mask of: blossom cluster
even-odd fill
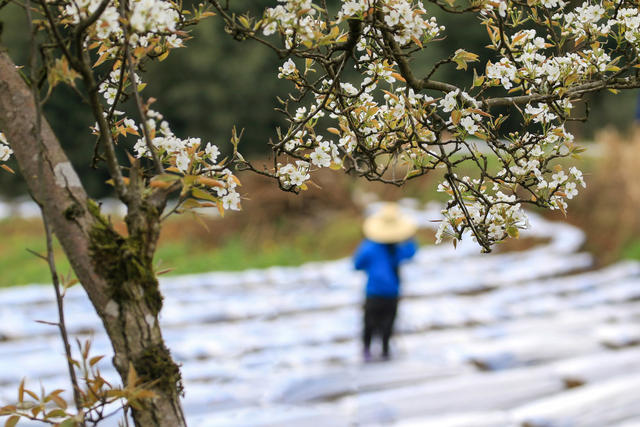
[[[503,18],[506,17],[507,7],[507,0],[494,0],[492,1],[487,1],[484,6],[482,10],[482,14],[486,14],[493,11],[497,9],[499,16]]]
[[[320,90],[315,93],[315,102],[309,107],[298,107],[291,118],[294,128],[284,139],[284,147],[287,152],[295,155],[295,164],[279,164],[276,171],[282,185],[288,188],[303,188],[304,182],[310,179],[310,174],[313,170],[326,167],[339,168],[343,163],[343,158],[351,155],[358,145],[371,150],[383,150],[403,144],[408,135],[422,142],[434,142],[436,137],[429,120],[424,117],[424,110],[435,110],[434,98],[417,92],[403,85],[396,86],[401,78],[396,71],[396,65],[377,53],[376,41],[381,38],[380,31],[371,26],[366,26],[363,33],[367,35],[357,44],[357,51],[361,53],[356,68],[361,69],[363,78],[355,82],[341,82],[336,86],[331,78],[320,82]],[[303,81],[304,75],[290,57],[279,68],[278,77],[298,83]],[[314,127],[325,115],[338,122],[338,128],[332,128],[328,131],[338,136],[337,141],[316,134]],[[343,12],[347,11],[356,15],[367,6],[367,2],[345,2],[343,6]],[[386,88],[382,103],[376,100],[373,94],[380,84]],[[416,143],[413,148],[422,154]],[[411,159],[417,161],[415,154]],[[354,128],[359,130],[357,136]]]
[[[117,68],[110,72],[109,76],[99,85],[98,92],[103,95],[106,102],[109,106],[113,106],[118,101],[117,97],[121,86],[120,81],[122,78],[123,82],[123,88],[127,88],[130,84],[128,80],[128,73],[123,73],[122,68]],[[136,85],[141,85],[142,81],[138,74],[134,72],[134,77]]]
[[[382,1],[364,0],[353,0],[349,1],[344,1],[341,9],[338,15],[339,22],[349,19],[362,19],[367,11],[374,6],[378,8],[383,14],[385,24],[394,29],[394,40],[401,45],[405,45],[413,40],[418,40],[418,43],[430,41],[438,36],[445,28],[437,24],[435,17],[424,17],[427,13],[421,1],[403,0],[386,0]]]
[[[559,38],[553,38],[553,30],[541,31],[531,28],[517,29],[517,13],[513,15],[513,27],[509,22],[508,12],[514,7],[507,1],[488,2],[484,14],[498,16],[507,21],[503,28],[513,29],[513,34],[503,33],[490,21],[485,20],[494,47],[502,56],[497,63],[487,62],[484,78],[478,80],[480,87],[501,86],[506,90],[517,89],[531,95],[546,94],[555,95],[554,102],[532,102],[520,109],[525,125],[531,126],[530,131],[513,133],[508,138],[508,142],[488,141],[503,168],[496,173],[494,179],[485,176],[479,181],[456,180],[456,192],[446,182],[440,188],[453,196],[449,206],[443,213],[446,219],[441,226],[439,237],[449,234],[459,238],[459,233],[466,228],[486,236],[490,243],[517,234],[517,229],[527,226],[521,211],[521,197],[516,194],[516,188],[526,188],[533,202],[554,209],[567,210],[566,200],[575,197],[586,185],[581,171],[573,166],[566,172],[554,160],[580,151],[574,143],[572,135],[565,130],[564,123],[572,112],[571,88],[619,74],[623,66],[620,55],[612,53],[626,42],[636,49],[640,48],[640,14],[638,8],[618,8],[611,4],[601,4],[587,1],[569,11],[564,11],[565,1],[540,1],[540,6],[550,9],[558,9],[553,17],[562,36],[579,41],[577,46],[560,53],[556,50]],[[468,107],[460,106],[461,96],[455,91],[446,94],[440,102],[443,111],[451,113],[448,123],[461,125],[467,134],[482,133],[482,124],[478,121],[494,121],[474,114]],[[458,140],[466,134],[458,132]],[[475,134],[485,140],[487,135]]]
[[[9,144],[5,136],[1,131],[0,134],[0,161],[7,161],[13,153],[13,151],[9,146]]]
[[[324,22],[316,18],[316,11],[312,6],[312,0],[278,0],[280,4],[275,7],[266,9],[263,19],[263,35],[270,35],[279,31],[285,36],[285,44],[288,49],[300,43],[303,43],[309,46],[317,41],[317,39],[323,35],[322,31],[325,29]]]
[[[640,43],[640,14],[637,8],[622,8],[619,12],[616,22],[620,30],[624,34],[624,38],[630,43],[636,44]]]
[[[292,133],[284,145],[285,151],[305,158],[306,160],[296,160],[294,165],[279,165],[277,174],[285,187],[301,187],[310,177],[309,172],[315,169],[330,167],[337,168],[342,166],[344,156],[350,156],[359,144],[363,147],[373,150],[383,150],[403,143],[408,135],[426,143],[435,141],[436,137],[429,124],[420,120],[424,110],[434,103],[434,98],[416,92],[403,86],[385,94],[383,103],[378,103],[370,93],[377,85],[380,75],[375,74],[363,80],[359,89],[351,83],[341,83],[331,95],[317,94],[315,104],[309,108],[300,106],[293,117],[293,121],[298,124],[307,123],[305,127]],[[330,128],[329,133],[338,134],[337,141],[315,134],[312,130],[316,122],[325,116],[323,109],[329,111],[328,118],[338,121],[339,128]],[[350,123],[361,131],[359,136],[348,127]],[[323,83],[327,90],[333,86],[333,81],[328,80]],[[395,82],[395,77],[388,80]]]
[[[550,52],[546,49],[553,47],[557,48],[559,41],[551,37],[551,30],[540,34],[533,28],[520,29],[509,36],[508,40],[498,36],[499,29],[486,20],[494,48],[500,52],[502,56],[499,63],[493,64],[489,62],[486,67],[486,77],[495,84],[499,84],[508,90],[520,84],[526,89],[534,88],[539,93],[552,93],[560,88],[574,86],[584,83],[594,76],[617,72],[621,69],[616,66],[617,59],[608,51],[618,46],[605,43],[612,38],[618,42],[623,40],[631,44],[634,49],[640,48],[640,15],[637,8],[615,8],[611,5],[587,1],[571,10],[565,10],[566,3],[559,0],[543,0],[540,5],[548,9],[554,9],[553,19],[564,38],[579,41],[580,48],[562,53]],[[484,14],[493,13],[496,2],[488,2]],[[500,0],[499,8],[513,7],[510,2]],[[499,12],[500,17],[505,18],[507,14]]]
[[[148,42],[147,37],[148,33],[162,34],[167,33],[174,33],[179,20],[179,13],[174,3],[162,0],[131,0],[131,14],[129,20],[132,29],[137,35],[129,42],[134,46],[145,46]],[[104,11],[93,26],[95,38],[104,41],[111,39],[122,41],[123,33],[120,22],[120,16],[117,3],[113,1],[106,6]],[[60,7],[63,14],[71,24],[76,25],[90,16],[101,4],[101,0],[81,0],[70,2]]]
[[[464,206],[457,202],[442,211],[444,219],[440,224],[436,233],[436,243],[440,243],[445,235],[457,239],[462,239],[462,224],[464,224],[474,228],[483,232],[491,242],[501,241],[509,236],[515,237],[520,229],[526,228],[528,224],[528,219],[515,195],[508,195],[499,190],[497,185],[493,187],[494,192],[485,191],[481,185],[481,180],[464,177],[455,184],[457,189],[453,190],[449,182],[443,182],[438,187],[438,192],[445,192],[453,195],[454,191],[463,194],[469,193],[471,189],[475,189],[479,195],[486,199],[485,203],[481,203],[479,197],[474,201],[464,202]]]
[[[111,65],[110,71],[99,80],[98,91],[105,101],[102,106],[113,140],[133,134],[139,138],[132,148],[136,156],[157,159],[156,170],[164,168],[168,172],[150,177],[149,185],[163,187],[180,180],[183,194],[191,194],[193,198],[216,203],[220,210],[236,210],[240,208],[240,196],[237,191],[238,179],[218,158],[220,153],[218,147],[210,143],[203,144],[200,138],[179,138],[172,131],[169,124],[160,113],[149,108],[151,98],[146,105],[140,93],[146,85],[140,77],[140,63],[148,57],[158,57],[162,61],[172,49],[182,47],[187,33],[182,31],[182,12],[177,3],[165,0],[131,0],[124,19],[119,13],[120,4],[114,0],[109,2],[100,16],[86,31],[85,46],[90,50],[96,49],[100,59],[93,65],[94,69],[105,62]],[[78,25],[97,10],[102,1],[98,0],[81,0],[77,2],[61,4],[60,11],[67,24]],[[128,98],[139,97],[139,114],[143,123],[138,123],[118,109]],[[203,5],[191,12],[195,21],[209,15]],[[94,134],[106,131],[95,124]],[[128,54],[124,51],[123,46],[129,46]]]
[[[606,41],[612,38],[618,42],[623,40],[631,44],[634,49],[640,48],[640,12],[637,7],[614,7],[610,5],[585,3],[568,12],[563,11],[556,14],[552,17],[562,23],[563,34],[579,39],[588,39],[592,41]]]
[[[228,168],[224,168],[218,160],[220,152],[218,147],[209,142],[204,147],[200,138],[191,138],[181,139],[172,132],[169,124],[159,112],[150,109],[147,113],[147,123],[153,148],[163,164],[167,165],[171,170],[183,176],[203,177],[207,179],[194,179],[194,182],[202,182],[205,188],[210,189],[216,199],[219,199],[224,210],[240,210],[240,196],[237,191],[238,180]],[[140,137],[133,147],[136,157],[151,157],[145,138]],[[137,130],[138,126],[131,122],[129,126]]]
[[[496,182],[492,184],[492,192],[486,191],[486,183],[479,179],[471,180],[468,176],[456,181],[456,189],[453,190],[450,183],[446,181],[438,185],[438,191],[447,193],[453,196],[455,191],[464,196],[464,211],[459,199],[455,199],[450,206],[442,211],[445,220],[441,222],[436,234],[436,242],[440,243],[445,235],[458,239],[462,238],[463,225],[467,227],[481,230],[491,243],[510,237],[515,237],[519,234],[518,230],[528,228],[528,219],[515,193],[507,196],[501,189],[505,188]],[[526,161],[522,160],[510,168],[508,172],[504,170],[498,174],[506,177],[507,175],[520,177],[528,176],[537,182],[537,189],[547,193],[550,202],[550,209],[566,210],[567,205],[565,199],[571,199],[578,194],[578,187],[586,187],[582,172],[573,165],[567,173],[561,169],[552,174],[549,181],[541,172],[539,168],[540,164],[538,160],[533,159]],[[543,157],[541,152],[538,157]]]
[[[278,158],[273,174],[285,189],[304,190],[314,171],[321,168],[344,168],[371,179],[397,183],[439,168],[447,170],[440,190],[451,195],[438,238],[448,234],[458,239],[469,229],[485,249],[503,238],[516,236],[528,223],[523,207],[529,204],[565,211],[568,203],[585,184],[581,171],[559,160],[582,152],[564,125],[573,116],[574,104],[587,94],[605,88],[638,87],[636,52],[640,51],[640,9],[623,3],[583,1],[577,4],[561,0],[535,0],[524,3],[507,0],[484,0],[467,9],[451,1],[443,10],[474,13],[487,32],[490,48],[495,52],[490,61],[474,67],[472,80],[466,85],[435,81],[439,68],[455,65],[457,70],[467,70],[469,64],[481,60],[479,55],[460,48],[429,70],[412,70],[412,57],[428,43],[437,43],[447,35],[422,0],[341,0],[337,16],[322,2],[310,0],[278,0],[278,5],[267,9],[261,19],[242,24],[252,38],[259,29],[266,36],[279,35],[285,48],[276,50],[284,57],[276,75],[293,83],[294,93],[281,103],[290,124],[285,132],[279,131],[275,148]],[[459,173],[462,164],[476,167],[470,178]],[[513,133],[513,121],[519,121],[520,130]],[[510,130],[504,124],[508,117]]]
[[[308,162],[299,160],[293,164],[289,163],[285,165],[279,164],[278,173],[278,177],[282,185],[286,188],[299,187],[303,187],[310,178],[309,171],[310,166]]]
[[[580,84],[589,79],[594,74],[607,72],[612,64],[612,58],[603,48],[595,46],[591,49],[584,49],[581,53],[571,52],[560,55],[550,56],[544,51],[550,44],[542,37],[538,36],[535,29],[529,29],[518,32],[511,37],[511,45],[515,50],[509,56],[505,55],[495,64],[490,61],[486,64],[486,76],[489,85],[499,85],[508,90],[520,84],[527,89],[534,88],[541,93],[552,93],[560,87],[573,86]]]
[[[570,12],[557,13],[554,18],[564,20],[567,30],[573,34],[578,36],[595,35],[605,35],[609,33],[612,25],[615,21],[609,20],[605,10],[602,5],[589,3],[585,2]]]
[[[451,196],[449,207],[442,212],[446,220],[442,222],[437,235],[439,241],[445,234],[460,239],[465,228],[470,228],[485,236],[490,244],[510,236],[517,236],[519,229],[527,227],[526,217],[516,191],[518,187],[532,191],[533,199],[544,201],[550,209],[566,210],[567,206],[565,199],[570,199],[578,195],[578,187],[586,187],[581,171],[573,166],[566,174],[559,165],[551,166],[553,159],[565,157],[576,150],[572,135],[563,126],[560,114],[567,114],[573,106],[569,100],[563,99],[556,104],[557,110],[553,111],[547,103],[526,104],[523,113],[525,123],[533,123],[540,127],[538,132],[516,132],[511,134],[509,140],[494,145],[494,153],[502,168],[492,176],[485,176],[481,179],[472,179],[465,177],[453,179],[455,189],[448,180],[440,184],[439,191],[446,192]],[[454,111],[458,111],[458,127],[467,133],[458,132],[461,137],[479,132],[485,117],[474,112],[479,110],[464,106],[478,103],[466,93],[456,90],[447,94],[440,102],[444,112],[451,112],[450,123],[454,121]]]

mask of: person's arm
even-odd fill
[[[361,243],[356,252],[354,256],[354,265],[357,270],[362,270],[366,269],[369,257],[368,256],[368,245],[366,240]]]
[[[414,256],[417,251],[417,246],[414,239],[411,239],[398,245],[397,250],[397,258],[398,262],[402,262],[402,261],[410,259]]]

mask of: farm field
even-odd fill
[[[184,404],[190,426],[376,425],[430,426],[640,426],[640,411],[635,398],[640,392],[640,333],[640,263],[627,261],[592,270],[593,256],[579,251],[585,235],[577,228],[533,215],[531,236],[541,243],[520,251],[480,255],[474,242],[466,241],[455,250],[450,245],[423,247],[414,261],[403,268],[405,286],[391,362],[363,364],[360,357],[359,334],[362,276],[352,270],[349,259],[311,263],[296,267],[277,267],[164,278],[161,283],[166,302],[161,317],[165,337],[176,359],[182,364],[185,389]],[[53,293],[49,287],[31,286],[10,288],[0,292],[0,366],[13,366],[0,372],[0,400],[10,402],[23,375],[34,388],[40,383],[47,389],[68,388],[61,346],[55,328],[33,321],[55,319]],[[65,299],[73,337],[92,339],[92,353],[110,355],[110,349],[97,317],[79,288],[72,288]],[[431,227],[439,209],[414,203],[404,205],[425,227]],[[115,381],[117,376],[107,357],[100,363],[104,376]]]

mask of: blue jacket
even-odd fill
[[[393,298],[399,297],[399,278],[397,273],[399,264],[403,261],[411,258],[416,254],[417,247],[414,241],[410,240],[396,244],[383,244],[364,239],[357,250],[354,258],[355,268],[359,270],[363,270],[367,273],[368,277],[366,288],[366,295]]]

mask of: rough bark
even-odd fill
[[[137,426],[162,426],[173,427],[185,425],[179,397],[181,391],[180,372],[164,343],[158,321],[158,314],[162,301],[152,266],[153,250],[159,229],[156,219],[159,214],[157,206],[142,201],[137,219],[128,218],[138,223],[135,235],[124,237],[114,231],[109,221],[101,216],[97,204],[89,199],[62,147],[46,120],[42,120],[41,139],[43,146],[44,167],[40,167],[38,154],[40,149],[35,126],[37,114],[29,87],[21,77],[9,56],[0,47],[0,128],[5,134],[13,150],[20,169],[34,198],[43,206],[43,210],[73,269],[99,315],[110,338],[115,355],[113,361],[125,384],[130,363],[134,366],[140,377],[152,383],[147,387],[157,395],[143,409],[132,412]],[[147,215],[148,221],[140,221],[141,215]]]

